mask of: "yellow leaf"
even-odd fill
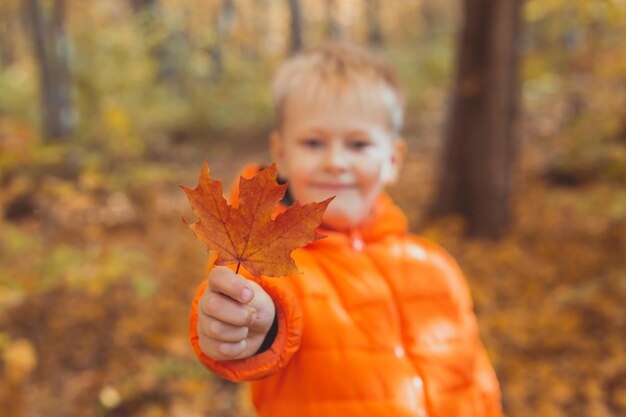
[[[9,343],[3,352],[3,359],[5,363],[5,377],[12,382],[19,382],[26,378],[34,368],[37,362],[37,357],[36,352],[31,342],[25,339],[18,339]]]

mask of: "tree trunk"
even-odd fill
[[[335,14],[336,4],[336,0],[326,0],[326,9],[325,7],[326,15],[327,26],[326,30],[328,39],[335,41],[343,39],[344,35],[340,24],[336,18],[336,12]]]
[[[7,68],[16,60],[16,52],[14,44],[15,42],[15,35],[18,31],[15,17],[13,11],[8,8],[4,8],[0,5],[0,13],[3,15],[0,18],[0,70]]]
[[[518,59],[517,42],[520,26],[520,8],[523,0],[464,0],[465,21],[459,40],[456,84],[454,89],[445,146],[442,157],[439,191],[432,215],[443,215],[457,213],[462,215],[468,220],[468,234],[476,236],[498,238],[503,234],[510,220],[509,198],[511,193],[513,170],[517,152],[514,128],[517,112],[519,91],[517,79],[518,71]]]
[[[130,0],[130,4],[135,14],[139,19],[140,26],[144,36],[150,40],[154,37],[154,33],[158,30],[157,26],[160,19],[160,13],[159,0]]]
[[[367,40],[369,45],[374,47],[378,47],[384,44],[384,40],[379,17],[380,13],[380,4],[379,0],[366,0],[365,8],[367,21]]]
[[[269,18],[271,5],[270,4],[270,0],[255,0],[253,4],[255,17],[252,23],[257,41],[252,47],[253,48],[251,55],[255,61],[260,60],[266,54],[268,46],[268,37],[271,32]]]
[[[299,0],[288,0],[289,7],[290,11],[291,21],[290,27],[291,29],[291,40],[290,49],[291,53],[295,53],[303,48],[302,29],[302,21],[301,10]]]
[[[446,38],[451,31],[457,29],[456,18],[458,13],[455,6],[453,11],[450,10],[450,5],[437,0],[425,0],[421,2],[420,9],[423,27],[420,32],[420,39],[423,44],[427,44],[435,42],[440,42],[441,38]],[[460,1],[458,5],[460,6]]]
[[[65,0],[54,0],[50,2],[48,8],[44,8],[40,0],[28,0],[27,7],[27,12],[31,26],[35,52],[39,70],[42,107],[43,135],[46,140],[59,140],[66,139],[72,135],[75,128],[76,118],[72,102],[72,89],[68,63],[69,59],[69,43],[64,31]]]
[[[211,49],[210,53],[213,63],[213,71],[212,80],[218,82],[221,78],[223,74],[225,65],[224,62],[224,45],[227,38],[234,23],[235,17],[235,7],[234,0],[222,0],[222,4],[217,18],[216,27],[215,43]]]
[[[150,14],[154,12],[157,7],[158,0],[130,0],[130,3],[135,13],[139,14],[142,13],[146,13]]]
[[[182,72],[180,68],[184,64],[185,56],[188,50],[188,37],[184,30],[180,28],[169,29],[164,37],[163,34],[165,28],[163,24],[161,2],[158,0],[130,0],[130,4],[133,10],[139,19],[140,26],[144,37],[151,44],[150,53],[156,64],[158,81],[174,87],[179,87],[180,80]]]

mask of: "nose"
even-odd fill
[[[338,141],[333,141],[327,149],[326,162],[326,169],[328,172],[335,173],[342,172],[346,170],[348,166],[348,157],[347,153],[342,144],[337,142]]]

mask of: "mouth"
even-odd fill
[[[314,188],[316,188],[331,191],[340,191],[344,190],[353,189],[354,185],[350,184],[346,184],[329,182],[323,182],[321,183],[313,183],[310,185]]]

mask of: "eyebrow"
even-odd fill
[[[368,138],[370,137],[370,135],[366,130],[358,129],[351,129],[353,130],[349,130],[344,134],[347,136],[364,136]],[[326,135],[329,133],[326,129],[317,127],[313,127],[305,130],[305,135],[315,134]]]
[[[310,127],[312,128],[307,128],[305,131],[306,134],[320,134],[324,135],[328,133],[325,129],[316,127]]]
[[[351,136],[364,136],[369,138],[370,136],[370,135],[367,131],[359,129],[355,129],[353,130],[349,130],[347,133],[346,131],[346,135]]]
[[[313,128],[307,128],[298,134],[297,135],[298,138],[302,140],[303,139],[308,139],[312,137],[320,139],[324,139],[328,137],[329,135],[327,131],[321,128],[315,128],[311,127]]]

